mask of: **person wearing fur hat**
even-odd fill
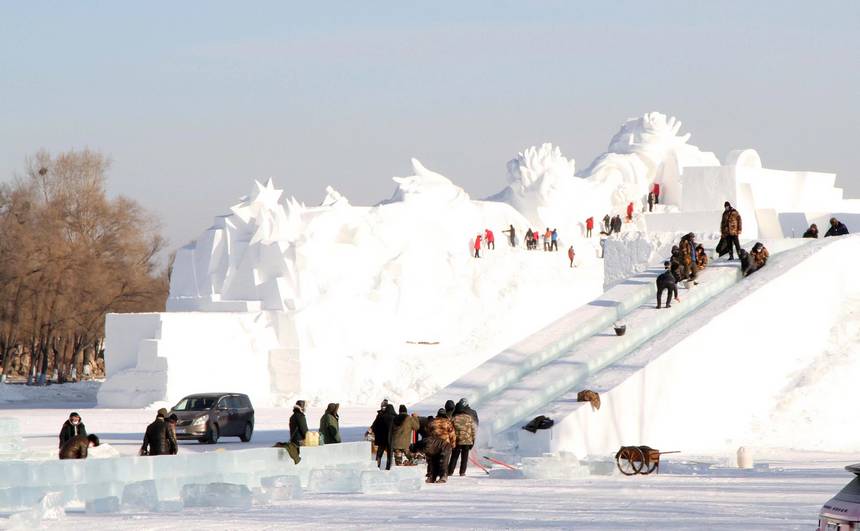
[[[82,421],[80,415],[76,412],[72,412],[69,417],[64,423],[59,434],[59,446],[61,449],[63,445],[72,438],[78,436],[86,436],[87,432],[85,426]]]
[[[293,443],[298,446],[303,446],[308,430],[308,428],[305,413],[305,400],[298,400],[293,407],[293,412],[289,420],[290,440]]]
[[[175,437],[167,424],[166,419],[168,412],[164,407],[158,410],[156,418],[152,423],[147,426],[142,445],[138,454],[144,456],[171,455],[176,453],[178,445]]]
[[[742,219],[738,211],[732,207],[729,201],[724,202],[724,212],[722,216],[720,230],[721,234],[721,238],[725,240],[728,246],[727,251],[729,255],[729,260],[734,260],[734,251],[737,250],[739,257],[741,249],[739,241],[739,236],[742,232]]]

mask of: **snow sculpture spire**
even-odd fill
[[[286,217],[283,209],[279,203],[283,191],[275,188],[271,178],[264,185],[256,180],[250,196],[246,196],[241,202],[231,207],[231,212],[249,227],[256,227],[250,243],[272,243],[280,239],[280,230],[286,223]]]

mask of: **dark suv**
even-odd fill
[[[196,439],[200,442],[216,443],[221,436],[237,436],[244,442],[250,441],[253,433],[254,425],[254,410],[247,395],[236,393],[206,393],[190,395],[182,399],[171,409],[170,414],[175,414],[178,418],[176,429],[176,439]]]

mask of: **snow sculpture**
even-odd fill
[[[393,179],[398,185],[390,202],[431,203],[447,203],[468,200],[469,196],[462,188],[458,187],[445,177],[424,167],[418,160],[413,158],[411,162],[415,175],[408,177],[394,177]]]
[[[637,118],[628,119],[610,141],[608,152],[598,157],[580,175],[594,181],[610,186],[613,211],[621,212],[629,202],[642,206],[653,183],[661,183],[661,202],[677,204],[680,200],[680,176],[687,166],[720,166],[717,158],[712,152],[703,152],[697,147],[688,143],[691,134],[677,135],[682,125],[675,117],[668,118],[663,113],[651,112]]]
[[[169,310],[195,310],[226,311],[264,309],[278,310],[296,306],[298,297],[298,279],[291,257],[294,252],[289,243],[300,234],[302,213],[305,207],[293,199],[288,200],[286,210],[278,203],[283,191],[275,189],[271,179],[264,185],[256,180],[252,193],[230,208],[231,214],[216,218],[215,224],[197,240],[180,249],[176,255],[167,306]]]
[[[508,203],[521,213],[536,227],[541,230],[545,227],[558,228],[566,241],[584,234],[584,220],[591,216],[598,220],[604,213],[609,212],[608,191],[603,185],[575,176],[575,160],[564,157],[559,147],[546,142],[539,147],[533,146],[521,152],[507,163],[509,186],[489,199]]]

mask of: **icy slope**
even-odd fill
[[[860,238],[854,236],[814,241],[771,258],[766,268],[726,290],[692,315],[672,326],[667,332],[581,382],[575,391],[587,388],[601,392],[601,410],[593,411],[587,403],[576,403],[574,391],[540,410],[557,421],[551,432],[534,436],[516,432],[524,452],[568,450],[580,455],[605,454],[623,444],[639,444],[704,453],[732,451],[739,446],[834,451],[849,451],[860,446],[860,431],[851,428],[846,416],[850,404],[844,401],[860,377],[860,359],[856,356],[858,333],[855,317],[860,299],[860,280],[853,268],[860,256]]]

